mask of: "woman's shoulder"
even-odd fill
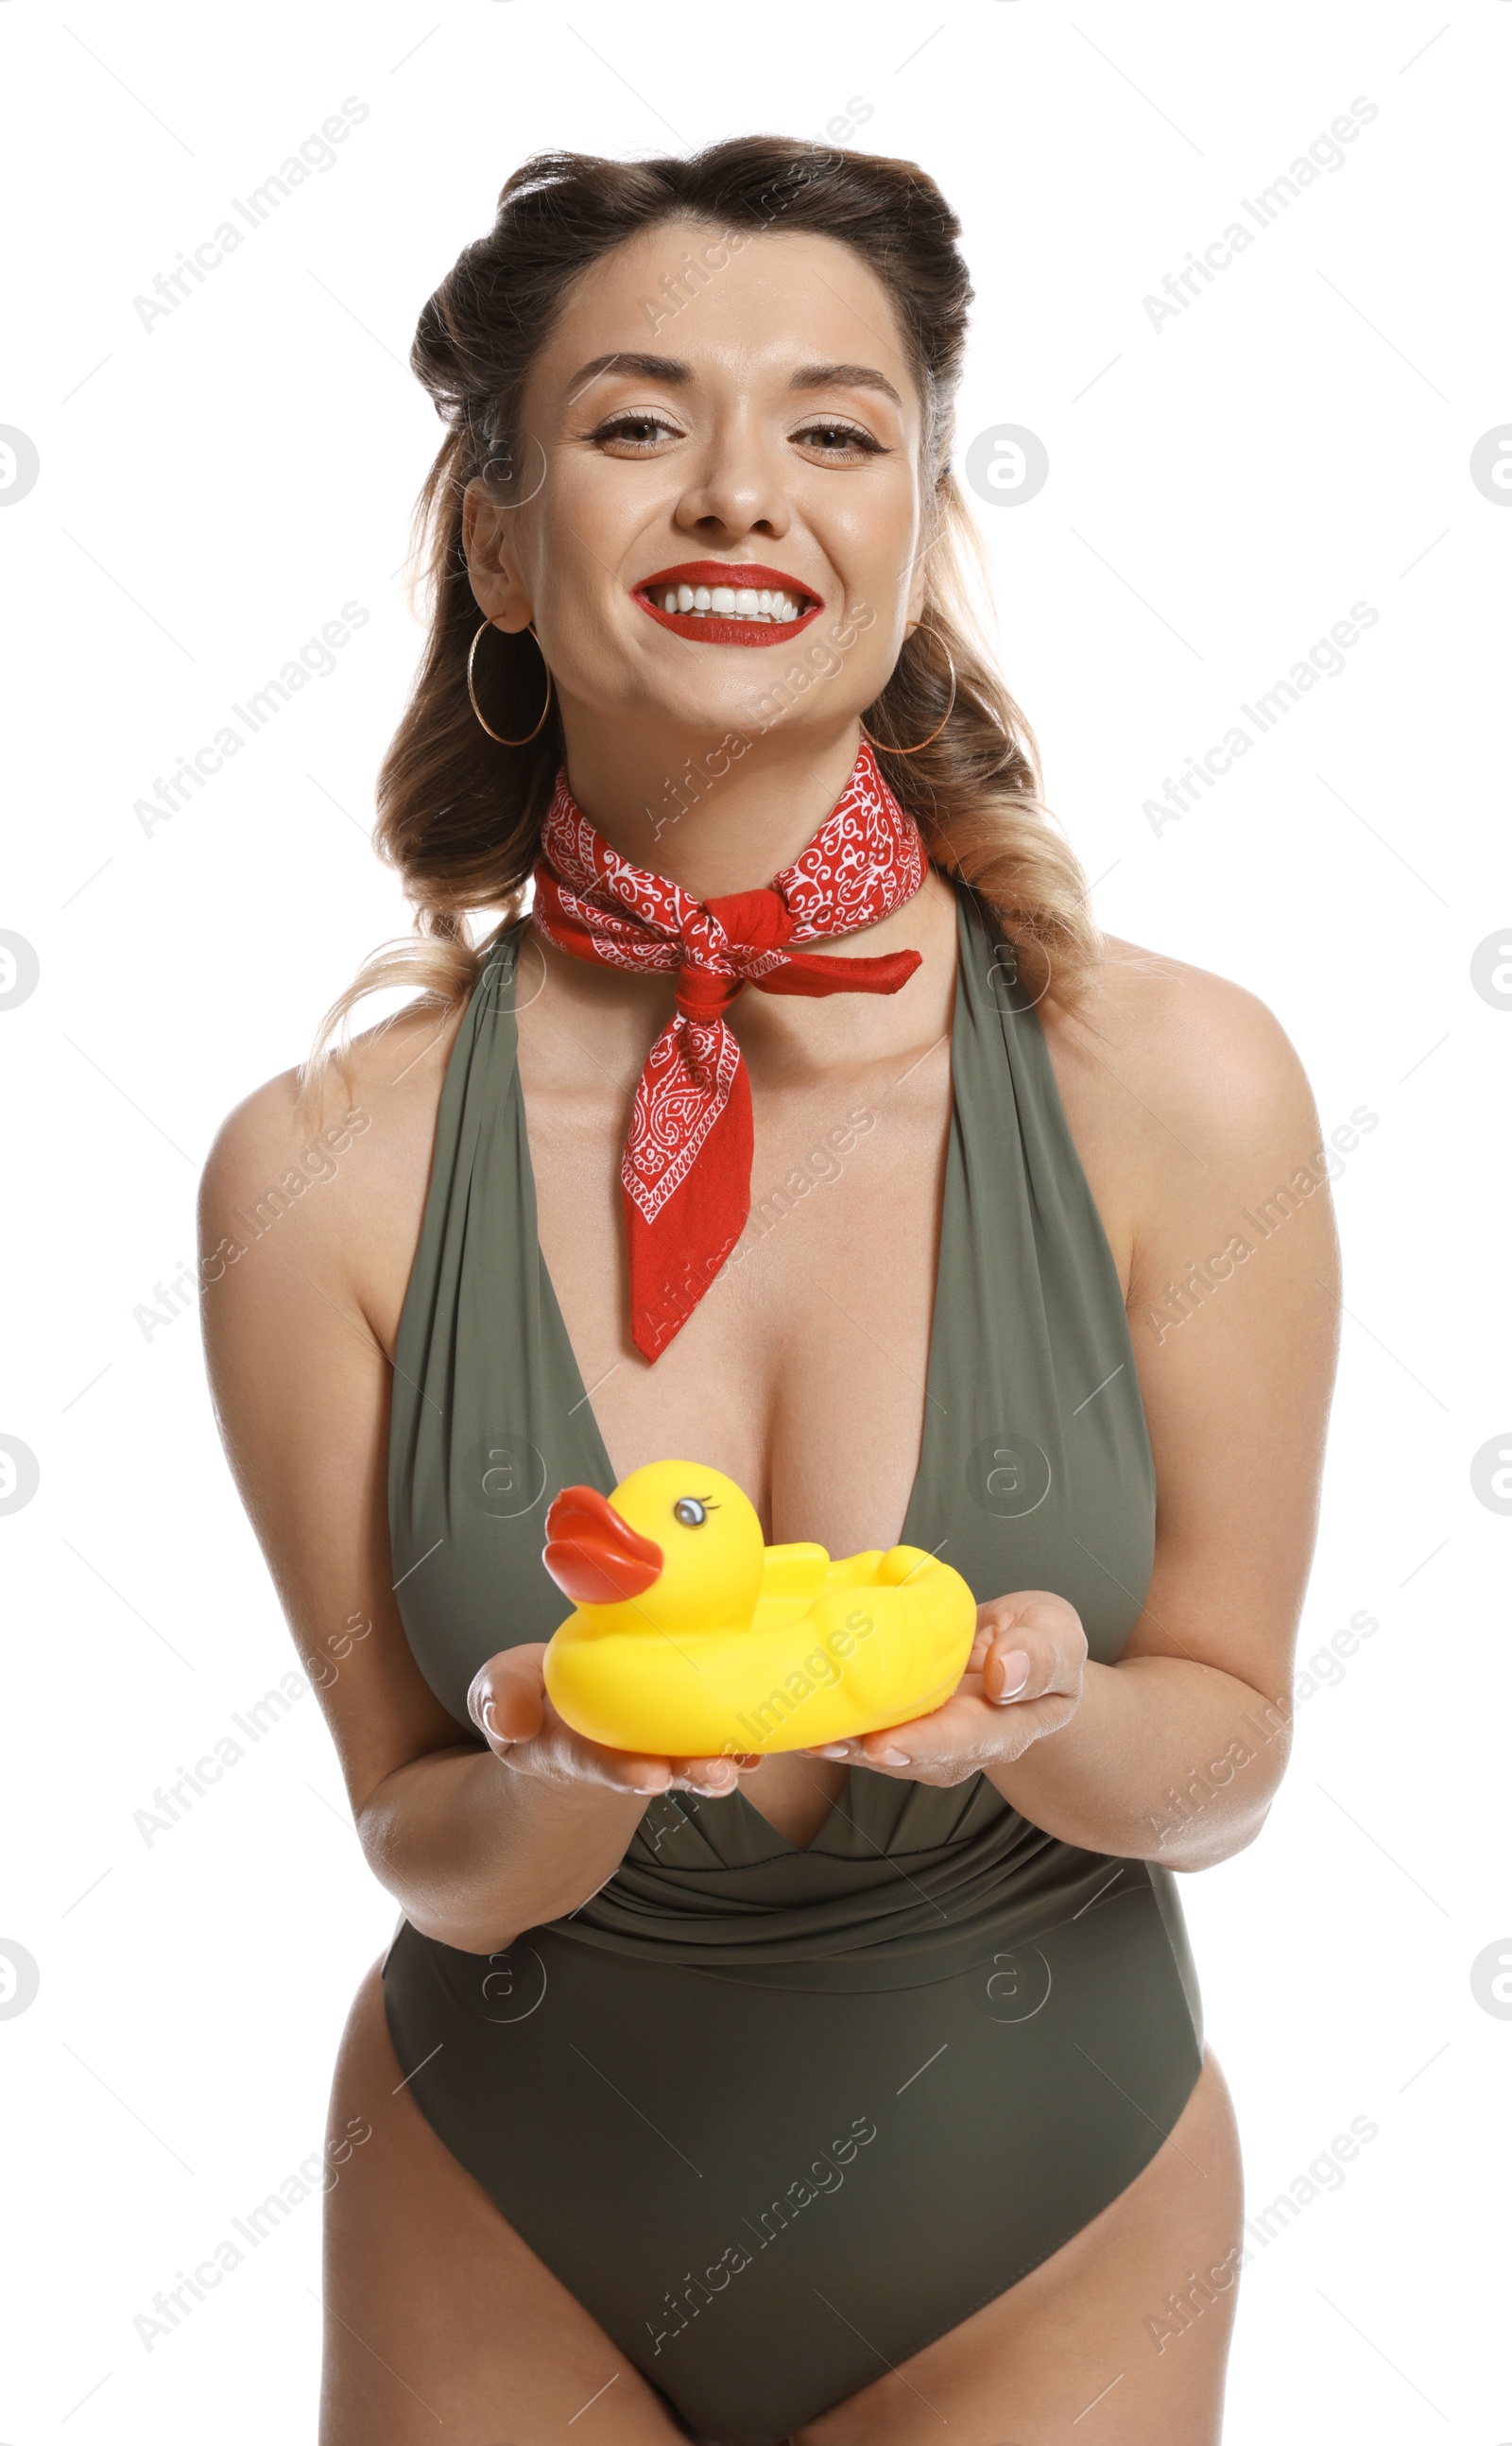
[[[1118,938],[1106,937],[1083,996],[1071,1007],[1052,1001],[1041,1010],[1047,1044],[1070,1127],[1114,1245],[1129,1248],[1153,1214],[1202,1183],[1233,1182],[1284,1161],[1302,1163],[1316,1144],[1316,1115],[1303,1065],[1280,1021],[1260,997],[1230,979]]]
[[[255,1270],[269,1292],[294,1269],[354,1299],[386,1349],[390,1349],[423,1212],[440,1091],[463,1007],[421,998],[351,1039],[344,1058],[329,1057],[302,1096],[297,1069],[282,1071],[252,1089],[224,1117],[204,1164],[199,1192],[202,1268],[263,1243],[277,1260]]]
[[[1116,937],[1105,936],[1085,997],[1057,1022],[1092,1052],[1123,1062],[1147,1086],[1157,1086],[1196,1113],[1225,1110],[1236,1096],[1251,1108],[1256,1098],[1265,1102],[1304,1078],[1298,1057],[1277,1015],[1259,995],[1229,978]]]
[[[308,1158],[311,1176],[317,1176],[322,1146],[334,1156],[346,1151],[336,1141],[363,1136],[380,1120],[391,1142],[399,1125],[424,1117],[433,1124],[447,1056],[462,1016],[462,1008],[420,997],[382,1023],[352,1037],[344,1057],[330,1054],[301,1099],[299,1070],[289,1068],[255,1086],[230,1110],[218,1128],[205,1165],[205,1175],[219,1174],[245,1190],[279,1164]]]

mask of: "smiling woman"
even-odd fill
[[[755,591],[800,589],[824,611],[762,630],[761,644],[809,636],[809,659],[778,673],[764,655],[744,675],[636,660],[637,760],[618,771],[640,774],[641,847],[649,852],[686,776],[733,739],[767,738],[766,756],[794,770],[834,719],[834,689],[817,685],[888,607],[859,669],[872,684],[863,710],[873,738],[910,751],[888,774],[942,869],[975,886],[1000,914],[1026,980],[1071,999],[1094,952],[1084,875],[1042,805],[1034,735],[972,634],[965,571],[978,548],[949,461],[950,407],[961,369],[970,287],[943,198],[913,166],[756,138],[720,145],[692,161],[625,164],[548,154],[523,166],[504,187],[495,231],[467,248],[422,314],[411,359],[449,429],[418,507],[418,541],[435,612],[421,676],[381,776],[378,842],[417,903],[420,942],[377,957],[328,1015],[320,1045],[368,991],[409,982],[455,1001],[479,973],[465,913],[519,908],[570,722],[571,638],[547,630],[560,599],[594,687],[612,591],[616,663],[636,649],[627,613],[666,568],[679,570],[677,617],[706,608],[681,593],[684,569],[717,560],[733,593],[751,555],[641,554],[646,510],[734,410],[751,441],[756,418],[793,478],[812,470],[846,535],[846,570],[786,566],[762,552]],[[548,568],[532,573],[530,615],[503,582],[512,530],[538,525],[548,489],[561,516]],[[565,515],[567,483],[588,516],[617,500],[614,561]],[[500,633],[481,638],[475,670],[482,716],[516,752],[493,751],[468,698],[465,666],[484,612]],[[650,353],[647,307],[670,282],[683,310]],[[756,302],[781,333],[756,365],[742,329]],[[667,684],[677,687],[678,749],[661,728]],[[499,577],[487,601],[475,577],[484,563]],[[697,256],[707,258],[701,283],[679,277]]]
[[[412,359],[447,427],[419,511],[432,621],[420,676],[381,776],[379,841],[416,906],[418,940],[371,963],[328,1018],[316,1056],[232,1114],[205,1172],[206,1249],[339,1101],[374,1116],[363,1154],[206,1289],[206,1339],[226,1441],[305,1654],[355,1616],[370,1624],[358,1661],[322,1692],[366,1855],[403,1916],[353,2009],[332,2095],[333,2130],[366,2117],[373,2136],[328,2207],[324,2446],[556,2437],[588,2411],[623,2441],[906,2446],[938,2434],[1051,2446],[1116,2384],[1119,2446],[1213,2446],[1234,2289],[1166,2357],[1149,2351],[1149,2301],[1233,2256],[1241,2215],[1232,2117],[1202,2024],[1175,1880],[1254,1839],[1284,1766],[1285,1733],[1245,1745],[1241,1726],[1284,1690],[1311,1541],[1335,1325],[1326,1183],[1189,1335],[1130,1335],[1129,1321],[1317,1127],[1304,1080],[1270,1014],[1222,981],[1098,938],[1079,867],[1040,802],[1033,740],[967,619],[950,427],[971,293],[950,209],[918,166],[751,137],[681,160],[534,160],[422,311]],[[812,1704],[805,1749],[667,1757],[588,1738],[561,1713],[564,1590],[578,1600],[576,1666],[610,1614],[627,1703],[715,1628],[668,1558],[724,1554],[737,1518],[750,1569],[855,1571],[876,1620],[853,1677],[887,1679],[930,1589],[964,1605],[924,1715],[842,1714],[828,1670],[770,1672],[777,1716]],[[324,1050],[366,990],[407,980],[422,993],[383,1028]],[[1159,1815],[1193,1757],[1236,1765],[1174,1828]],[[747,1631],[722,1583],[723,1664]],[[681,302],[648,341],[646,300]]]

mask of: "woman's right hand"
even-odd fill
[[[739,1774],[756,1767],[760,1759],[730,1756],[679,1759],[623,1751],[593,1742],[575,1732],[558,1713],[546,1689],[543,1673],[544,1643],[527,1643],[499,1652],[479,1668],[468,1692],[468,1713],[495,1755],[513,1769],[560,1786],[593,1786],[646,1797],[678,1789],[713,1797],[727,1796],[735,1791]]]

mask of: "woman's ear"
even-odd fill
[[[518,632],[531,624],[532,606],[511,548],[513,540],[510,522],[518,513],[493,501],[476,478],[466,487],[463,499],[462,544],[474,594],[482,614],[505,631]]]

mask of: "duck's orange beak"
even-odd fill
[[[647,1590],[661,1574],[665,1560],[661,1547],[633,1530],[596,1489],[572,1485],[561,1491],[549,1508],[546,1521],[547,1540],[543,1554],[545,1569],[562,1591],[577,1605],[603,1605],[636,1596]]]

